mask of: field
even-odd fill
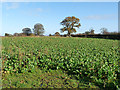
[[[3,88],[11,88],[9,87],[16,88],[23,88],[21,87],[28,88],[60,88],[96,88],[103,89],[108,88],[113,89],[120,88],[120,69],[119,64],[120,66],[119,52],[120,48],[119,47],[119,40],[100,39],[84,38],[76,38],[70,37],[72,38],[52,37],[2,37],[2,60],[3,84]]]

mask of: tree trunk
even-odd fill
[[[71,37],[71,34],[68,30],[68,36]]]

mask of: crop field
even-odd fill
[[[26,88],[26,87],[30,88],[33,87],[42,88],[40,87],[47,88],[53,87],[58,88],[64,87],[73,88],[89,87],[96,88],[109,88],[111,89],[120,88],[120,59],[119,55],[120,51],[119,44],[119,40],[100,39],[84,38],[77,38],[69,37],[71,38],[53,37],[3,37],[2,40],[2,62],[3,88],[9,87],[18,88],[22,87]],[[43,83],[48,82],[46,85]],[[26,78],[30,78],[31,79],[26,79]],[[31,81],[29,80],[33,80],[33,82]]]

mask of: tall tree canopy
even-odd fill
[[[34,27],[33,31],[35,35],[43,35],[44,31],[45,33],[43,25],[39,23],[38,23],[34,25]]]
[[[73,16],[71,17],[66,17],[61,23],[62,26],[63,24],[63,28],[61,28],[61,32],[68,31],[68,35],[69,37],[71,33],[76,32],[76,29],[74,27],[80,28],[79,27],[82,25],[78,22],[80,21],[79,18],[77,18]]]
[[[29,36],[32,32],[30,28],[23,28],[22,30],[25,35]]]

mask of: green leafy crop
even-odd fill
[[[84,38],[64,38],[44,37],[3,37],[2,40],[3,47],[2,48],[3,68],[3,72],[14,73],[34,72],[35,67],[46,70],[53,70],[60,69],[65,70],[68,74],[73,75],[78,79],[78,80],[82,78],[95,83],[98,85],[102,85],[104,87],[111,86],[111,84],[118,88],[119,87],[120,71],[120,62],[119,53],[120,49],[118,43],[120,42],[117,40],[111,40]]]

